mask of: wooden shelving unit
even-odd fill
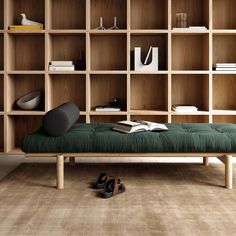
[[[234,12],[236,5],[235,0],[57,0],[0,0],[0,152],[12,154],[20,153],[20,140],[24,135],[37,129],[41,124],[43,115],[51,109],[66,101],[73,101],[78,105],[81,111],[79,122],[95,123],[100,122],[114,122],[124,119],[145,119],[157,122],[216,122],[231,122],[236,123],[236,72],[219,72],[212,69],[214,63],[228,62],[236,63],[236,55],[235,45],[236,37],[236,16]],[[159,71],[139,72],[134,70],[134,49],[137,45],[147,52],[149,46],[155,46],[159,48]],[[36,111],[22,111],[15,105],[15,101],[21,96],[33,90],[42,90],[43,100],[41,105]],[[86,63],[86,69],[69,72],[56,72],[48,71],[48,65],[51,60],[73,60],[76,66],[82,50],[84,54]],[[23,11],[30,18],[43,23],[45,27],[40,31],[8,31],[9,24],[20,24],[20,15]],[[207,30],[174,30],[176,23],[175,15],[179,12],[187,12],[189,25],[205,25]],[[95,106],[108,103],[117,97],[121,98],[122,112],[95,112]],[[177,103],[190,103],[199,107],[199,112],[191,114],[180,114],[171,110],[171,105]],[[109,30],[116,15],[120,30]],[[108,30],[98,31],[99,16],[103,16],[104,27]]]

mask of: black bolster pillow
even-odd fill
[[[75,104],[71,102],[67,102],[47,112],[43,118],[43,126],[44,132],[51,136],[60,136],[67,132],[76,122],[78,120],[80,113],[79,109]]]

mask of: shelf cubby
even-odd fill
[[[236,75],[226,75],[220,74],[218,75],[213,75],[213,96],[212,100],[213,106],[213,110],[236,110],[236,102],[235,104],[236,98],[236,92],[235,94],[236,86]]]
[[[86,63],[86,38],[85,34],[50,34],[49,39],[49,58],[48,62],[57,60],[60,61],[65,61],[70,60],[68,61],[73,61],[76,70],[78,70],[78,63],[80,59],[80,52],[82,51],[84,55],[84,60]]]
[[[4,152],[4,116],[2,115],[0,115],[0,153],[3,152]]]
[[[121,29],[127,29],[127,4],[126,0],[105,0],[99,1],[95,0],[91,0],[90,3],[90,7],[91,11],[90,14],[90,18],[91,26],[90,24],[91,29],[96,29],[99,25],[99,18],[103,16],[103,24],[106,29],[110,28],[114,25],[113,22],[114,17],[117,17],[117,26]]]
[[[24,71],[41,70],[45,71],[45,38],[43,34],[9,34],[8,37],[8,41],[7,48],[8,52],[7,61],[7,68],[9,71],[14,70]]]
[[[49,76],[50,92],[51,96],[50,103],[50,107],[51,109],[56,107],[64,103],[69,101],[73,102],[79,107],[80,111],[86,111],[86,77],[85,75],[81,75],[65,74],[59,75],[61,74],[54,74]]]
[[[10,141],[7,146],[7,152],[15,153],[19,152],[20,148],[21,141],[24,136],[29,134],[37,130],[42,124],[42,116],[28,115],[18,115],[14,116],[8,116],[7,119],[7,130],[8,136]]]
[[[131,87],[130,96],[130,109],[131,111],[136,110],[144,110],[163,111],[167,111],[168,109],[168,79],[167,75],[162,75],[142,74],[136,75],[131,75],[131,84],[130,89]]]
[[[4,28],[4,0],[0,0],[0,30],[3,30]]]
[[[91,70],[127,70],[127,39],[126,34],[118,34],[114,35],[92,35],[90,36],[91,40]]]
[[[50,9],[49,28],[52,29],[59,30],[57,29],[68,30],[86,29],[86,0],[49,0],[50,2]]]
[[[177,27],[176,24],[176,13],[187,13],[187,18],[188,26],[204,26],[209,27],[209,1],[207,0],[173,0],[172,2],[171,0],[172,8],[172,28]]]
[[[22,74],[12,74],[7,76],[7,97],[8,95],[7,104],[7,111],[23,111],[16,105],[16,101],[21,97],[31,92],[36,91],[41,91],[42,95],[40,104],[36,111],[44,111],[45,109],[45,98],[44,100],[45,94],[45,79],[44,75]]]
[[[168,38],[167,34],[132,34],[131,37],[131,70],[134,70],[134,48],[137,47],[141,47],[142,53],[141,58],[143,62],[148,51],[150,46],[154,47],[158,47],[158,56],[159,70],[168,70]]]
[[[168,121],[168,116],[166,115],[131,115],[131,120],[144,120],[153,122],[162,123],[167,123]]]
[[[0,34],[0,71],[3,71],[4,69],[4,34]]]
[[[189,104],[197,106],[199,111],[208,111],[209,109],[209,79],[208,75],[184,75],[179,74],[181,75],[172,75],[172,105],[179,104]]]
[[[209,123],[209,116],[205,115],[173,115],[172,118],[172,123]]]
[[[3,112],[4,110],[4,75],[2,74],[0,74],[0,112]]]
[[[214,34],[213,37],[213,64],[220,63],[236,63],[236,51],[232,49],[235,47],[236,35],[234,34]]]
[[[127,116],[123,115],[91,115],[90,118],[90,123],[115,123],[122,120],[127,120]]]
[[[45,25],[45,1],[43,0],[7,0],[7,16],[8,14],[7,21],[7,28],[11,25],[19,25],[21,24],[21,20],[22,18],[20,14],[25,13],[27,18],[31,20],[39,22]]]
[[[106,105],[110,102],[117,98],[120,98],[121,102],[121,110],[126,112],[127,108],[127,76],[122,74],[118,75],[112,74],[93,74],[91,75],[90,76],[90,88],[91,94],[90,98],[91,102],[91,110],[94,111],[96,106],[102,105]]]
[[[236,123],[236,115],[213,115],[213,123]]]
[[[196,34],[188,35],[186,34],[182,35],[176,34],[178,35],[172,35],[172,70],[209,70],[209,35],[207,34]]]
[[[168,27],[168,1],[164,0],[131,0],[130,5],[131,3],[130,22],[131,26],[130,24],[131,29],[144,30],[148,30],[153,29],[151,30],[160,29],[167,29]]]
[[[236,5],[236,1],[234,0],[213,0],[213,29],[236,29],[236,17],[235,13]]]

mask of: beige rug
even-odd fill
[[[55,164],[25,163],[20,166],[0,183],[0,235],[40,235],[45,236],[50,235],[77,235],[81,236],[120,235],[134,236],[163,235],[236,235],[236,185],[234,190],[227,190],[223,187],[224,183],[224,165],[213,165],[207,167],[197,164],[78,164],[74,167],[65,166],[65,189],[61,191],[54,188],[55,184]],[[101,171],[107,171],[112,174],[121,177],[127,188],[125,193],[110,199],[101,199],[97,196],[97,192],[89,187],[89,182],[95,178]]]

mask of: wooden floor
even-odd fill
[[[66,165],[65,169],[66,181],[66,187],[62,192],[50,186],[55,186],[55,164],[49,163],[23,163],[0,182],[0,235],[80,235],[92,236],[97,235],[126,235],[130,236],[167,235],[235,235],[236,229],[236,189],[228,190],[224,188],[224,164],[211,164],[209,168],[199,164],[143,164],[76,164],[75,168]],[[107,171],[120,177],[128,189],[125,193],[111,199],[104,200],[99,198],[96,191],[89,187],[89,183],[102,171]]]

